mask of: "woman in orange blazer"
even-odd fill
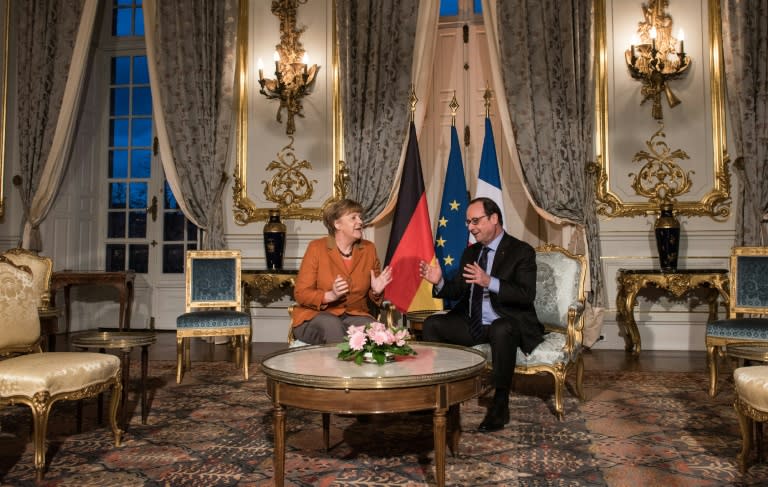
[[[385,288],[392,280],[391,268],[387,267],[382,272],[374,243],[362,239],[362,205],[352,200],[344,199],[331,204],[325,209],[323,217],[324,223],[330,235],[310,242],[302,260],[294,288],[294,298],[297,304],[292,313],[293,336],[302,341],[311,344],[334,343],[344,341],[348,327],[368,324],[375,319],[369,313],[368,298],[379,306]]]

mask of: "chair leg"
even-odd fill
[[[739,400],[738,397],[734,407],[735,408],[739,422],[742,438],[742,450],[737,456],[737,463],[742,474],[746,473],[751,449],[752,442],[753,420],[743,412],[741,410],[739,406]]]
[[[557,415],[559,420],[563,421],[564,415],[563,393],[564,387],[566,374],[565,373],[565,369],[560,369],[562,370],[558,370],[553,374],[555,390],[555,411]]]
[[[251,335],[250,331],[242,337],[243,355],[243,363],[245,381],[249,379],[249,363],[250,357]]]
[[[34,461],[37,482],[42,481],[45,469],[46,442],[47,430],[47,423],[51,405],[49,396],[42,393],[36,393],[31,404],[29,404],[32,411],[33,419],[33,441],[35,454]]]
[[[709,392],[710,397],[714,397],[717,393],[718,362],[718,355],[716,352],[717,347],[713,345],[707,344],[707,362],[709,373],[709,379],[710,383]]]
[[[179,385],[183,377],[184,345],[184,337],[178,336],[177,334],[177,375],[176,380]]]
[[[580,401],[585,401],[586,397],[583,389],[583,385],[584,365],[583,358],[581,354],[579,354],[576,365],[576,389],[577,395]]]
[[[120,429],[117,417],[117,413],[120,406],[123,390],[122,392],[123,387],[121,381],[117,380],[113,385],[109,409],[109,420],[115,441],[115,446],[118,447],[121,445],[122,434],[124,432]]]

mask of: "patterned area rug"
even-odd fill
[[[586,371],[585,382],[588,401],[582,404],[566,394],[564,422],[555,418],[549,378],[522,377],[511,402],[512,422],[503,430],[489,435],[476,432],[486,408],[475,399],[462,405],[463,432],[458,456],[446,456],[446,481],[448,485],[681,486],[767,485],[768,463],[754,464],[746,476],[739,475],[735,460],[741,441],[728,383],[714,401],[706,396],[706,373],[655,373]],[[250,381],[244,382],[232,363],[195,363],[181,386],[175,384],[173,362],[151,362],[151,406],[147,425],[141,425],[135,383],[131,384],[129,407],[134,415],[121,447],[115,449],[109,429],[96,424],[95,403],[86,404],[83,432],[76,434],[73,403],[57,403],[49,426],[48,469],[42,486],[272,486],[272,409],[265,391],[265,380],[254,364]],[[362,417],[332,416],[330,452],[323,451],[320,414],[289,408],[287,418],[286,486],[434,486],[431,415],[410,414]],[[29,409],[19,406],[0,410],[0,477],[4,486],[35,485]]]

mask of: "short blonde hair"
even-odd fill
[[[331,236],[336,235],[335,222],[344,215],[351,213],[363,213],[363,208],[361,204],[353,200],[345,198],[334,202],[325,207],[323,214],[323,222]]]

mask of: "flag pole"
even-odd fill
[[[490,118],[490,101],[492,97],[492,93],[488,85],[488,83],[486,83],[486,89],[483,98],[484,98],[485,114],[486,118]]]
[[[410,112],[411,112],[410,119],[411,123],[415,123],[415,116],[416,106],[419,101],[416,95],[415,87],[412,83],[411,88],[411,92],[409,96]]]
[[[456,94],[455,90],[454,89],[453,97],[450,103],[449,102],[449,107],[451,111],[452,124],[455,128],[456,121],[456,117],[457,111],[460,106],[457,101]]]

